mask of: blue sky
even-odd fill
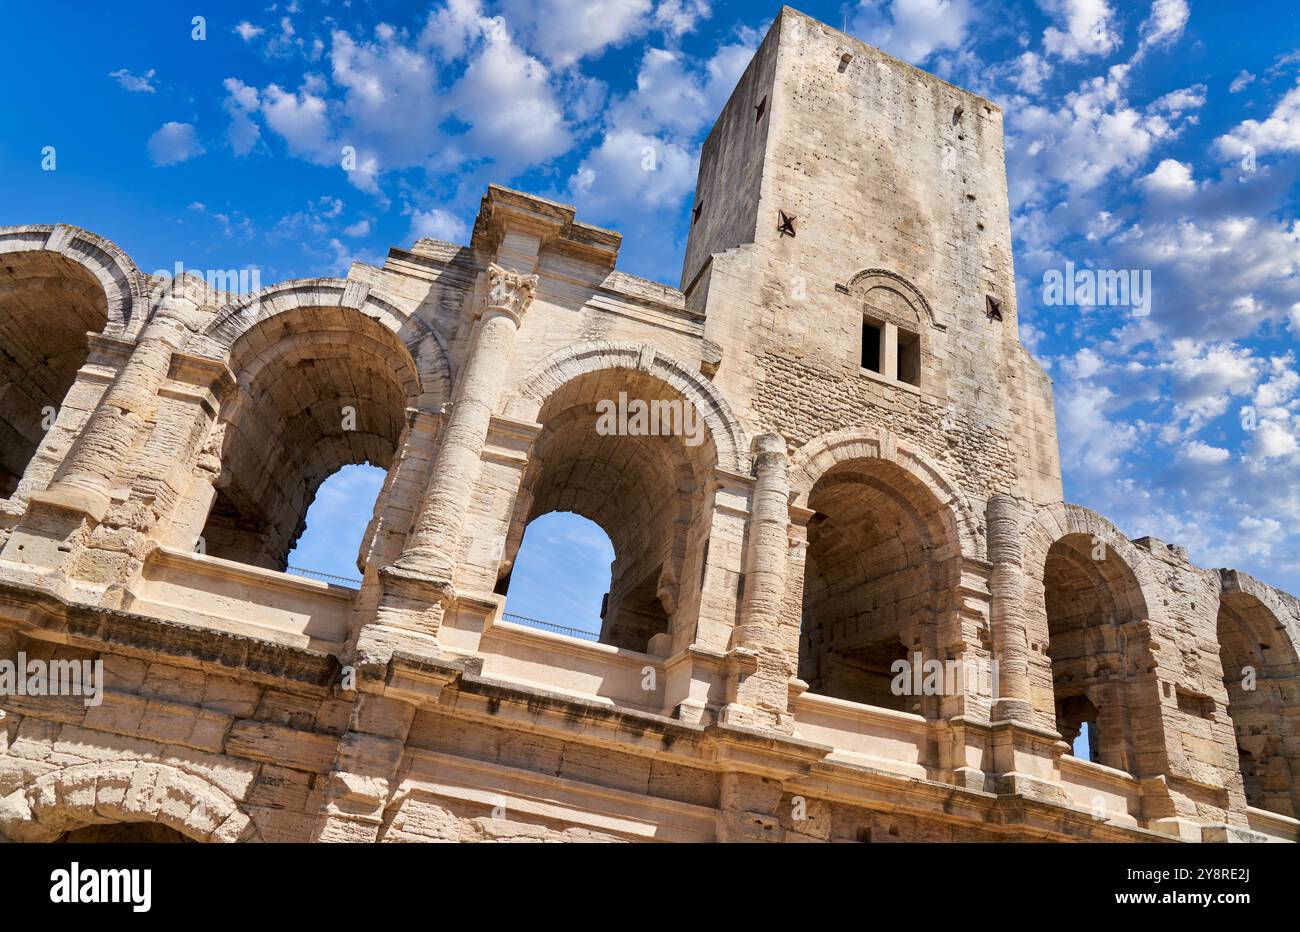
[[[9,72],[26,76],[9,95],[0,136],[0,223],[68,222],[102,233],[126,249],[144,269],[258,267],[264,283],[297,276],[344,274],[350,261],[380,262],[387,249],[425,235],[463,241],[486,183],[496,181],[577,204],[580,217],[624,232],[620,268],[676,285],[699,144],[778,7],[766,4],[667,0],[455,0],[431,4],[297,0],[291,4],[224,3],[206,10],[205,39],[193,40],[195,7],[138,3],[127,17],[112,6],[22,4],[7,12]],[[1300,592],[1300,370],[1295,356],[1299,323],[1300,6],[1289,0],[1230,3],[1211,0],[881,0],[857,3],[806,2],[799,7],[1004,106],[1022,336],[1054,378],[1067,498],[1098,509],[1132,536],[1150,534],[1187,546],[1202,566],[1232,565]],[[375,483],[348,474],[326,487],[295,560],[349,575]],[[1150,272],[1152,304],[1144,317],[1125,307],[1056,307],[1043,300],[1044,274],[1075,267]],[[559,613],[607,581],[607,556],[579,547],[592,576],[538,577]],[[657,151],[656,172],[640,170],[644,145]],[[40,170],[45,146],[55,146],[57,171]],[[355,170],[339,167],[344,145],[356,151]],[[529,579],[520,567],[511,602]]]

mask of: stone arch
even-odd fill
[[[875,289],[883,289],[895,295],[915,311],[918,322],[925,321],[939,331],[947,330],[948,322],[946,318],[937,314],[920,289],[904,276],[890,270],[877,268],[863,270],[854,275],[846,285],[839,286],[842,291],[867,296]]]
[[[567,383],[582,375],[603,370],[639,370],[670,386],[694,406],[704,420],[717,453],[717,466],[731,472],[748,475],[750,471],[749,443],[742,426],[721,394],[711,382],[685,364],[647,345],[634,343],[592,342],[569,347],[551,355],[519,383],[522,387],[510,413],[522,419],[535,420],[544,403]]]
[[[446,343],[440,334],[417,315],[404,311],[394,299],[362,282],[333,278],[289,280],[272,285],[224,306],[192,340],[187,350],[210,358],[228,360],[237,341],[255,328],[283,314],[308,308],[343,308],[353,310],[375,321],[398,337],[416,362],[420,376],[420,394],[411,400],[411,406],[427,411],[449,398],[455,375]]]
[[[1258,602],[1266,610],[1280,637],[1288,643],[1290,652],[1300,655],[1300,600],[1254,578],[1246,573],[1233,569],[1219,569],[1222,596],[1226,598],[1235,593],[1240,593]]]
[[[790,471],[791,500],[807,517],[807,546],[802,552],[799,674],[816,694],[937,717],[960,699],[952,692],[919,696],[895,689],[896,663],[949,659],[951,632],[961,609],[960,586],[964,557],[975,556],[982,533],[960,491],[937,469],[886,432],[853,427],[816,437],[795,454]]]
[[[1100,763],[1141,776],[1166,771],[1160,689],[1151,637],[1151,622],[1163,614],[1163,605],[1149,559],[1108,520],[1083,506],[1059,503],[1038,510],[1023,532],[1026,637],[1030,648],[1030,684],[1032,701],[1039,724],[1056,729],[1070,743],[1086,724]]]
[[[102,331],[105,335],[129,339],[137,335],[147,316],[149,301],[149,282],[125,251],[106,238],[77,227],[65,225],[25,225],[0,227],[0,267],[12,256],[21,253],[50,253],[58,255],[81,267],[99,283],[104,294],[106,323]]]
[[[1248,804],[1293,818],[1300,814],[1300,653],[1297,649],[1297,612],[1277,591],[1242,572],[1220,569],[1221,597],[1216,621],[1225,690]]]
[[[1133,576],[1141,601],[1134,606],[1140,617],[1163,620],[1162,603],[1158,596],[1159,583],[1141,552],[1115,525],[1103,516],[1083,506],[1069,503],[1058,503],[1038,510],[1023,532],[1023,561],[1027,574],[1041,579],[1042,567],[1052,546],[1063,538],[1074,535],[1085,536],[1105,544],[1106,548],[1114,551]]]
[[[83,412],[97,404],[100,388],[77,377],[90,357],[94,335],[130,340],[146,315],[148,300],[145,281],[129,258],[115,245],[86,231],[66,226],[0,227],[0,498],[23,498],[49,481],[71,441],[71,419],[57,420],[56,413],[66,408]]]
[[[510,574],[526,527],[535,519],[554,512],[571,512],[595,523],[609,539],[614,549],[610,588],[600,609],[602,642],[637,651],[658,650],[666,638],[676,650],[690,643],[698,610],[716,486],[715,470],[748,471],[748,451],[742,455],[743,432],[717,391],[674,360],[635,344],[598,344],[551,356],[524,384],[523,395],[515,398],[511,416],[540,423],[507,534],[505,557],[498,568],[497,591],[509,597]],[[630,416],[634,404],[674,413],[674,429],[641,431],[629,417],[629,430],[605,430],[602,400],[615,404],[625,392]],[[686,411],[696,415],[687,429]]]
[[[229,364],[238,388],[222,405],[220,425],[209,444],[221,463],[220,472],[199,483],[195,494],[208,496],[197,510],[208,517],[201,533],[208,554],[281,570],[303,529],[306,512],[323,480],[346,465],[369,463],[387,471],[400,458],[411,421],[410,411],[434,412],[451,397],[453,373],[443,342],[430,326],[366,284],[337,278],[285,281],[225,306],[192,341],[191,351]]]
[[[228,842],[261,842],[260,832],[235,799],[207,778],[161,762],[141,760],[78,764],[51,771],[0,799],[0,833],[16,841],[51,842],[69,831],[96,824],[142,822],[157,822],[197,841]]]
[[[960,488],[922,452],[913,448],[885,429],[856,427],[837,430],[815,437],[799,449],[791,459],[790,470],[791,501],[796,506],[808,508],[808,497],[817,481],[836,465],[858,459],[873,459],[887,461],[901,468],[925,487],[942,506],[952,522],[951,530],[960,542],[962,553],[972,557],[982,557],[984,549],[984,529]]]

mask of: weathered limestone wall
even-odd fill
[[[0,841],[179,836],[193,840],[514,841],[1300,840],[1300,601],[1236,571],[1196,568],[1178,546],[1126,537],[1100,515],[1062,501],[1050,381],[1019,343],[1000,110],[787,8],[783,9],[705,145],[681,290],[616,272],[619,234],[581,223],[572,207],[490,185],[467,245],[422,240],[344,278],[281,282],[249,296],[147,277],[108,240],[68,226],[0,227],[0,439],[0,744]],[[576,511],[604,529],[616,551],[600,644],[513,623],[504,614],[512,567],[528,522],[552,511]],[[359,590],[280,572],[320,481],[345,464],[369,461],[388,470],[358,554]],[[20,656],[42,670],[75,660],[103,663],[102,699],[17,691],[11,669]],[[625,396],[693,417],[664,431],[602,426],[599,406]],[[964,671],[920,695],[896,685],[897,660]],[[32,406],[55,398],[51,428],[34,433]],[[1095,759],[1074,759],[1069,743],[1087,727]],[[46,368],[47,338],[80,367]],[[864,366],[863,338],[879,340],[875,370]]]
[[[1060,500],[1059,468],[1048,381],[1018,342],[1001,109],[785,7],[705,145],[696,202],[705,204],[692,232],[683,279],[690,305],[707,309],[706,336],[727,348],[717,380],[750,433],[776,428],[796,447],[813,436],[850,425],[880,426],[921,443],[972,495],[1005,488],[1038,503]],[[920,389],[860,369],[861,320],[867,307],[875,318],[908,321],[921,342]],[[756,225],[747,230],[729,215],[757,198]],[[793,237],[777,228],[781,212],[795,218]],[[988,318],[989,298],[997,299],[1002,320]],[[768,100],[764,115],[755,120],[755,104]]]

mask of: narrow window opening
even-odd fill
[[[1003,320],[1002,307],[1002,303],[1000,299],[993,295],[986,295],[986,314],[989,319],[999,321]]]
[[[1073,743],[1072,753],[1074,757],[1091,762],[1099,762],[1098,735],[1095,721],[1084,720],[1079,723],[1080,732]]]
[[[537,517],[527,525],[507,581],[500,591],[507,599],[504,617],[506,621],[594,642],[600,640],[604,631],[611,587],[611,569],[615,556],[613,544],[601,528],[588,519],[571,512],[551,512]]]
[[[861,367],[880,374],[882,328],[868,320],[864,318],[862,328],[862,340]]]
[[[699,221],[703,207],[703,201],[701,200],[694,208],[692,214],[692,226]]]
[[[781,235],[786,235],[793,237],[796,235],[795,226],[796,217],[779,210],[778,225],[778,230]]]
[[[920,383],[920,365],[921,359],[919,335],[899,330],[898,335],[898,380],[919,387]]]
[[[756,112],[755,123],[761,121],[766,112],[767,98],[765,95],[756,106]]]
[[[287,572],[346,586],[358,585],[358,557],[373,510],[386,477],[385,470],[369,464],[345,465],[330,476],[319,486],[304,515],[303,530],[285,559]]]
[[[838,68],[838,73],[843,73],[847,68],[853,57],[851,53],[845,51],[841,56]]]

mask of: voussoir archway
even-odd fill
[[[791,461],[790,484],[793,504],[807,508],[809,496],[819,479],[837,465],[855,460],[883,460],[895,464],[921,483],[943,507],[942,511],[952,517],[955,532],[963,553],[974,556],[983,552],[983,530],[966,498],[957,485],[922,453],[883,428],[847,428],[815,437],[796,452]]]
[[[454,374],[451,358],[442,336],[417,315],[404,310],[397,301],[365,283],[347,279],[316,278],[289,280],[275,284],[222,307],[202,331],[193,338],[188,349],[197,355],[228,361],[237,342],[257,327],[271,323],[284,315],[314,308],[336,308],[355,311],[393,333],[406,348],[418,371],[420,388],[407,399],[410,406],[429,411],[450,397]]]
[[[734,473],[749,474],[749,445],[743,429],[730,407],[714,385],[686,364],[646,345],[627,342],[591,342],[570,347],[551,355],[521,381],[521,391],[508,412],[522,419],[535,420],[547,399],[576,377],[599,371],[623,369],[644,372],[670,386],[692,404],[704,421],[717,452],[717,466]]]
[[[149,282],[126,252],[108,239],[81,228],[62,224],[54,225],[0,226],[0,261],[11,255],[25,253],[52,253],[83,269],[97,281],[104,294],[106,323],[102,333],[108,336],[131,339],[138,333],[148,315],[149,303]]]
[[[1030,577],[1041,578],[1048,554],[1053,545],[1064,538],[1077,535],[1084,536],[1114,552],[1135,579],[1142,601],[1141,612],[1143,617],[1152,618],[1160,611],[1160,600],[1155,595],[1160,583],[1153,577],[1148,560],[1144,559],[1136,546],[1110,521],[1086,507],[1069,503],[1057,503],[1040,509],[1023,531],[1023,564]]]
[[[855,274],[846,285],[838,286],[844,292],[866,296],[876,289],[882,289],[893,293],[914,309],[919,321],[925,321],[938,330],[947,330],[948,320],[936,312],[919,288],[901,274],[885,269],[866,269]]]
[[[1219,569],[1222,594],[1226,597],[1234,593],[1242,593],[1258,601],[1270,614],[1275,625],[1289,640],[1292,650],[1300,655],[1300,602],[1294,599],[1287,599],[1275,589],[1245,573],[1234,569]]]
[[[15,841],[36,842],[56,840],[67,832],[94,824],[157,822],[197,841],[224,842],[254,842],[262,840],[257,828],[234,798],[208,779],[167,764],[151,761],[76,764],[50,772],[0,799],[0,834]]]

